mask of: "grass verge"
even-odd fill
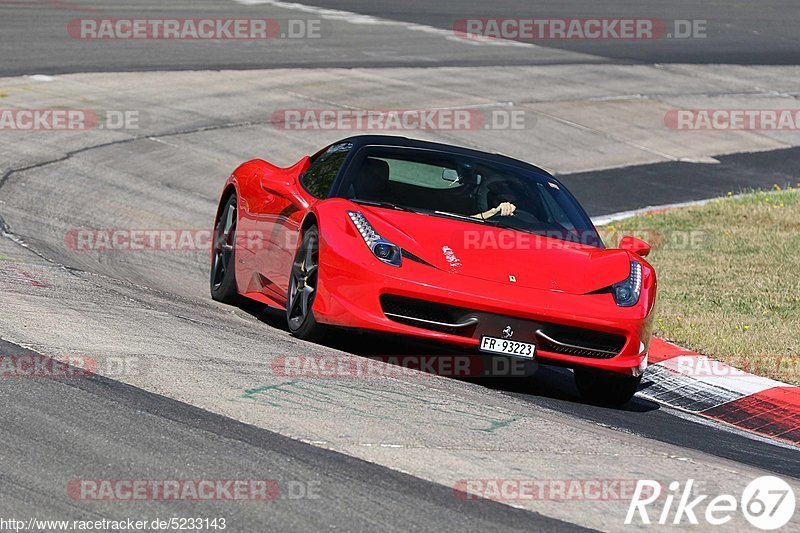
[[[779,190],[777,186],[775,191],[754,193],[712,201],[706,205],[641,215],[613,223],[600,229],[607,245],[616,245],[621,234],[633,234],[651,243],[653,250],[648,259],[656,269],[659,283],[654,335],[752,373],[800,385],[800,189]]]

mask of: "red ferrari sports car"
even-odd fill
[[[226,181],[216,216],[210,285],[213,299],[234,304],[244,297],[286,310],[289,332],[302,339],[315,340],[330,326],[376,331],[427,339],[476,352],[529,359],[573,368],[578,390],[589,402],[624,404],[635,393],[646,365],[656,291],[656,272],[644,258],[650,250],[648,243],[626,236],[615,249],[606,248],[587,214],[568,190],[545,170],[511,158],[453,146],[392,136],[356,136],[334,143],[284,169],[258,159],[241,164]]]

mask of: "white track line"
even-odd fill
[[[602,226],[649,212],[658,210],[673,209],[704,205],[714,200],[726,197],[720,197],[718,198],[712,198],[708,199],[661,205],[644,207],[639,209],[614,213],[608,215],[604,215],[592,218],[592,222],[597,226]]]
[[[458,37],[453,30],[438,28],[431,26],[376,17],[353,12],[311,6],[299,3],[276,0],[233,0],[238,3],[246,6],[265,5],[312,14],[321,18],[328,20],[340,21],[354,24],[395,27],[440,36],[448,40],[469,45],[480,45],[541,48],[531,43],[502,39],[483,38],[478,36],[467,39]]]
[[[733,199],[738,198],[755,193],[778,194],[785,191],[781,190],[777,191],[773,190],[764,190],[760,191],[755,191],[745,192],[730,196],[716,197],[706,199],[676,203],[644,207],[635,210],[625,211],[590,218],[595,226],[603,226],[616,221],[622,220],[653,211],[657,211],[682,208],[705,205],[716,200]]]

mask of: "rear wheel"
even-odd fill
[[[210,291],[213,299],[227,304],[237,304],[240,300],[236,285],[235,268],[235,253],[237,214],[237,198],[234,193],[229,198],[222,209],[218,218],[215,222],[212,261],[210,279]]]
[[[619,406],[626,404],[636,393],[641,380],[641,376],[636,377],[587,369],[575,369],[574,374],[576,385],[582,398],[589,403],[600,405]]]
[[[302,240],[294,259],[290,275],[287,308],[287,319],[289,330],[293,336],[310,341],[318,341],[325,335],[325,327],[317,323],[312,308],[318,287],[319,257],[319,234],[316,226],[311,226],[303,234]]]

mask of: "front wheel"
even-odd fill
[[[235,259],[237,212],[237,196],[232,193],[221,210],[218,218],[215,222],[212,261],[210,277],[210,291],[213,299],[224,303],[233,304],[239,303],[239,295],[237,289],[235,273]]]
[[[619,406],[626,404],[634,395],[637,391],[641,380],[641,376],[637,377],[588,369],[575,369],[574,373],[575,383],[582,398],[587,402],[598,405]]]
[[[325,334],[324,326],[318,324],[314,316],[312,308],[318,285],[319,259],[319,234],[316,226],[311,226],[303,234],[301,243],[296,253],[291,269],[287,305],[287,319],[288,327],[292,335],[298,338],[309,341],[319,341]]]

